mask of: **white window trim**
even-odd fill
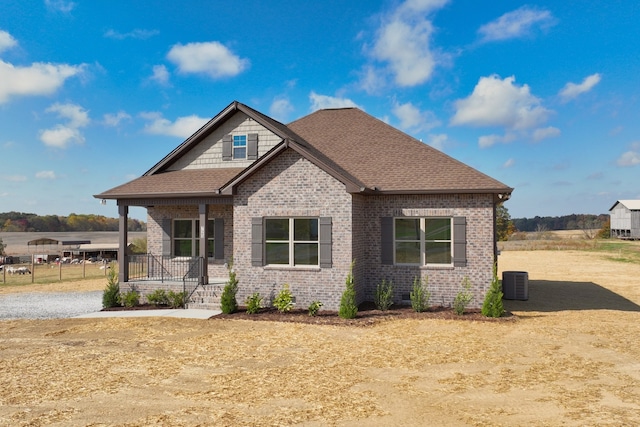
[[[453,217],[437,217],[430,216],[426,217],[393,217],[393,259],[394,265],[401,266],[440,267],[454,267],[453,255],[454,257],[454,236]],[[450,243],[450,251],[451,263],[426,263],[426,242],[427,244],[425,228],[426,229],[425,223],[427,219],[449,219],[450,223],[451,236],[451,240],[428,240],[428,242],[437,243]],[[396,246],[397,242],[416,242],[416,240],[396,240],[396,219],[404,219],[419,220],[420,234],[420,263],[400,263],[396,262]]]
[[[232,135],[231,148],[231,156],[233,160],[246,160],[248,155],[248,135],[246,134],[235,134],[237,135]],[[235,154],[235,138],[237,137],[244,137],[244,142],[245,156],[243,157],[236,157]]]
[[[266,244],[271,243],[288,244],[289,262],[288,264],[265,264],[265,267],[274,268],[285,268],[308,269],[317,269],[320,265],[320,254],[319,217],[265,217],[265,225],[267,220],[287,219],[289,222],[289,240],[268,240],[266,233],[266,225],[264,231],[264,246],[265,250],[264,255],[266,262]],[[298,219],[312,219],[317,221],[318,233],[318,239],[314,241],[298,240],[294,240],[294,234],[295,232],[294,221]],[[317,264],[295,264],[295,256],[294,249],[296,243],[316,244],[317,248],[318,258]]]
[[[200,232],[199,227],[195,225],[199,220],[199,218],[173,218],[171,225],[171,255],[173,260],[184,260],[196,257],[195,253],[199,244],[200,236]],[[191,221],[192,237],[190,238],[175,238],[175,225],[176,221]],[[192,257],[185,257],[184,255],[178,256],[175,253],[175,241],[177,240],[185,241],[190,239],[191,243],[191,249]],[[215,231],[215,219],[209,217],[210,225]],[[214,248],[215,251],[215,233],[213,238],[209,238],[206,240],[213,242]],[[215,252],[212,257],[205,257],[211,261],[215,256]]]

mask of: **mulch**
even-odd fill
[[[359,326],[364,327],[373,325],[384,321],[404,319],[444,319],[449,320],[503,322],[516,320],[516,316],[509,312],[499,318],[490,318],[483,316],[479,310],[468,310],[462,315],[457,315],[451,308],[443,307],[432,307],[427,311],[418,313],[413,310],[411,306],[405,305],[394,305],[387,311],[378,310],[372,302],[366,302],[360,305],[355,319],[344,319],[338,316],[338,311],[322,310],[315,316],[309,316],[307,309],[294,309],[285,313],[280,312],[274,307],[261,308],[258,313],[252,314],[247,313],[245,307],[239,307],[239,310],[231,314],[222,314],[212,317],[212,319],[220,319],[289,322],[307,324],[346,326]]]
[[[444,307],[430,307],[428,311],[422,312],[415,312],[410,305],[393,305],[387,310],[378,310],[372,302],[364,302],[359,306],[357,316],[353,319],[344,319],[339,316],[337,311],[327,310],[320,310],[316,316],[309,316],[307,309],[293,309],[288,312],[280,312],[274,307],[267,307],[259,309],[258,313],[248,314],[245,306],[240,306],[237,311],[231,314],[218,314],[209,319],[232,320],[269,321],[308,324],[364,327],[374,325],[384,321],[404,319],[440,319],[462,321],[472,321],[495,322],[514,321],[518,317],[507,311],[501,318],[491,318],[483,316],[479,309],[468,309],[461,315],[457,315],[452,308]],[[132,307],[116,307],[104,308],[100,311],[146,310],[167,309],[167,306],[158,306],[150,304],[142,304]]]

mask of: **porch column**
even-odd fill
[[[208,284],[208,237],[209,233],[208,212],[208,204],[200,204],[199,207],[199,253],[202,260],[201,283],[204,284]]]
[[[129,266],[127,253],[128,239],[128,206],[118,205],[119,219],[119,239],[118,254],[119,276],[119,281],[123,283],[127,282],[129,278]]]

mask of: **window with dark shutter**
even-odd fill
[[[214,246],[215,247],[214,252],[214,259],[220,260],[224,259],[224,221],[221,217],[214,220],[214,226],[215,230],[214,235],[215,235]]]
[[[252,218],[251,229],[251,252],[252,266],[261,266],[264,264],[263,259],[263,219],[258,217]]]
[[[329,217],[320,217],[319,220],[319,225],[320,255],[319,253],[320,261],[320,268],[332,268],[332,219]]]
[[[222,160],[224,161],[228,161],[232,160],[232,146],[233,140],[232,135],[228,134],[223,136],[222,144]]]
[[[258,135],[257,133],[247,134],[247,154],[246,158],[249,160],[256,160],[258,157]]]
[[[384,265],[393,265],[394,261],[394,229],[393,225],[394,217],[381,217],[381,263]]]
[[[453,262],[455,267],[464,267],[467,265],[466,250],[467,241],[466,240],[466,217],[453,217]]]

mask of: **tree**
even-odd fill
[[[6,244],[3,243],[2,238],[0,238],[0,256],[1,256],[5,255],[4,250],[6,248]]]
[[[507,209],[502,202],[496,206],[496,237],[498,241],[506,241],[516,230],[515,226]]]

